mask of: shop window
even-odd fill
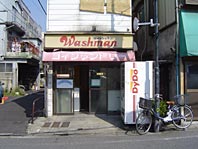
[[[188,65],[187,66],[187,71],[186,69],[187,73],[187,89],[198,89],[198,76],[197,78],[198,74],[198,64],[190,64]]]
[[[4,72],[5,71],[5,67],[4,63],[0,63],[0,72]]]
[[[0,63],[0,72],[12,72],[12,63]]]
[[[12,64],[10,63],[6,63],[5,71],[8,72],[12,72]]]
[[[91,87],[96,88],[106,88],[106,78],[107,80],[106,72],[106,68],[100,68],[96,69],[98,68],[92,68],[94,69],[90,69],[91,76],[90,85]]]

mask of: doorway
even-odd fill
[[[80,111],[83,112],[89,112],[89,66],[85,65],[81,65],[83,66],[79,66],[79,71],[80,71],[79,76],[79,80],[80,96]]]
[[[89,94],[90,100],[89,98],[90,106],[89,108],[91,113],[98,113],[103,114],[107,113],[107,69],[105,68],[94,66],[96,67],[90,67],[89,72],[89,79],[90,85]]]
[[[97,65],[91,64],[93,65],[80,66],[80,80],[80,110],[81,112],[85,112],[97,114],[116,114],[120,113],[120,64],[108,65]]]
[[[56,98],[57,100],[55,102],[55,113],[58,114],[72,114],[73,112],[73,108],[72,104],[73,106],[72,93],[72,89],[59,88],[61,89],[57,89]]]
[[[54,96],[54,107],[53,105],[54,110],[53,110],[55,115],[68,114],[73,114],[74,112],[73,96],[74,82],[74,68],[70,66],[66,65],[65,65],[62,63],[55,63],[54,66],[55,70],[54,77],[54,81],[53,81],[55,93]]]
[[[99,114],[115,114],[120,112],[120,64],[116,63],[117,64],[106,64],[101,65],[95,64],[85,64],[77,65],[79,64],[67,65],[62,63],[55,65],[56,69],[54,83],[55,94],[54,99],[54,114],[72,114],[76,111],[74,107],[78,106],[80,112]],[[75,89],[78,89],[79,96],[78,97],[78,102],[76,102],[75,97]],[[60,84],[63,82],[64,86]],[[78,105],[74,104],[78,103]]]

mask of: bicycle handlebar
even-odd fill
[[[159,98],[157,99],[163,100],[162,94],[156,94],[155,93],[154,98]]]

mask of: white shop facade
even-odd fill
[[[133,36],[129,33],[121,33],[123,34],[115,33],[63,33],[52,32],[44,34],[44,43],[45,41],[43,56],[42,60],[45,67],[46,84],[45,85],[45,112],[47,116],[57,115],[74,114],[77,112],[84,112],[98,114],[96,113],[105,114],[119,114],[121,109],[120,100],[120,69],[121,63],[128,61],[135,61],[135,54],[133,50]]]

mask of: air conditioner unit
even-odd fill
[[[185,4],[188,5],[198,5],[198,0],[184,0]]]

